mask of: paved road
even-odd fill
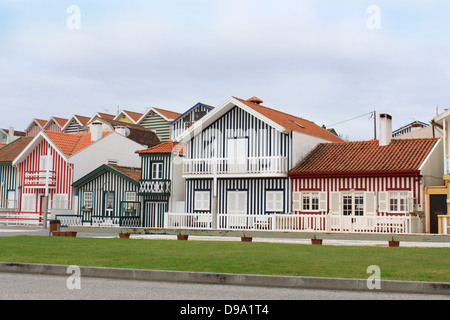
[[[450,296],[414,294],[405,294],[373,292],[311,290],[280,288],[220,285],[195,284],[126,280],[119,280],[83,277],[76,283],[70,277],[58,276],[6,273],[0,273],[0,300],[130,300],[253,300],[362,300],[450,300]],[[70,285],[79,284],[80,289],[68,289],[67,280]]]

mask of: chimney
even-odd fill
[[[392,137],[392,118],[393,117],[388,114],[384,113],[380,115],[380,137],[379,142],[380,146],[384,146],[388,145],[391,141]]]
[[[8,144],[14,141],[15,139],[16,141],[16,138],[14,134],[15,130],[14,132],[14,127],[9,127],[8,137],[7,140],[7,144]]]
[[[253,103],[258,104],[258,105],[263,103],[264,102],[260,99],[254,96],[254,97],[247,99],[247,102],[249,102]]]
[[[103,127],[102,123],[97,122],[93,122],[90,126],[91,140],[93,142],[95,142],[101,139],[103,134]]]
[[[115,132],[116,132],[126,137],[128,137],[130,133],[130,129],[125,126],[118,126],[116,127],[115,128]]]

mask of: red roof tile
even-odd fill
[[[130,167],[108,164],[108,166],[118,171],[136,181],[139,181],[141,178],[141,168]]]
[[[328,141],[335,142],[342,142],[342,139],[323,128],[316,124],[310,121],[279,111],[248,101],[239,98],[233,97],[257,112],[280,125],[284,128],[294,131],[306,134],[320,138]]]
[[[167,118],[172,120],[176,119],[182,115],[183,114],[167,110],[157,108],[153,108],[156,110],[166,117]]]
[[[6,145],[0,149],[0,162],[13,162],[13,161],[28,145],[34,138],[35,137],[20,137],[20,138]]]
[[[295,176],[315,174],[348,174],[400,172],[417,172],[424,161],[439,139],[431,138],[429,139],[404,139],[392,140],[390,144],[385,146],[380,146],[378,140],[336,143],[324,143],[319,145],[302,161],[293,169],[289,172],[291,176]]]
[[[70,156],[80,151],[93,143],[91,140],[91,133],[67,133],[57,132],[45,130],[45,133],[58,147],[66,156]]]
[[[167,141],[169,142],[162,143],[153,147],[147,149],[141,150],[136,151],[136,153],[143,154],[150,154],[169,153],[176,152],[181,153],[185,153],[185,148],[182,144],[175,143],[172,141]]]

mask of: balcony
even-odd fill
[[[139,194],[142,195],[170,195],[171,191],[171,181],[169,180],[140,180],[140,185]]]
[[[232,158],[225,158],[193,159],[184,159],[183,162],[184,175],[234,175],[248,175],[253,174],[276,175],[286,175],[288,172],[288,157],[273,156],[265,157],[254,157]]]
[[[26,171],[24,177],[24,187],[31,188],[44,188],[48,185],[49,188],[56,188],[57,180],[56,172],[54,171]]]

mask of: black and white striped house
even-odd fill
[[[169,141],[147,149],[135,151],[140,155],[141,159],[142,176],[139,182],[139,194],[142,198],[142,204],[144,223],[143,227],[160,228],[164,227],[164,216],[167,211],[172,210],[183,210],[177,208],[181,202],[183,205],[184,197],[184,180],[182,177],[182,158],[184,151],[182,145]]]
[[[341,142],[340,138],[310,121],[262,106],[262,101],[255,97],[245,100],[234,97],[230,97],[203,117],[176,139],[186,145],[186,155],[183,161],[183,176],[186,180],[185,224],[187,219],[199,221],[198,226],[218,228],[246,228],[258,225],[266,229],[269,216],[276,213],[287,213],[291,211],[290,197],[291,190],[288,171],[321,142]],[[174,217],[178,213],[171,213]]]
[[[176,119],[172,123],[172,140],[174,141],[180,136],[196,122],[198,121],[209,112],[214,109],[214,107],[199,102],[181,115]]]
[[[99,167],[72,184],[78,195],[78,201],[75,215],[57,215],[56,218],[62,221],[62,225],[77,224],[106,225],[139,226],[142,224],[141,210],[141,200],[138,195],[139,187],[139,181],[141,174],[141,169],[131,167],[108,164],[104,164]]]

